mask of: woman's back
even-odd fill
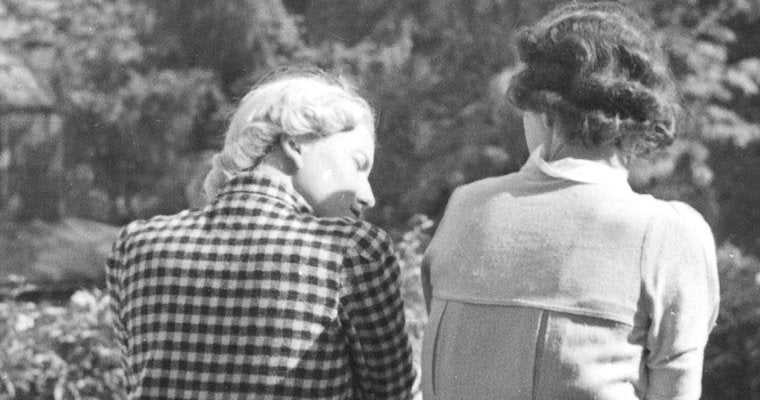
[[[437,297],[492,304],[535,305],[559,311],[577,313],[631,323],[639,290],[639,270],[631,267],[640,259],[642,239],[657,202],[650,197],[637,195],[625,186],[581,184],[560,179],[541,179],[539,171],[525,170],[518,174],[486,180],[464,188],[452,197],[446,216],[430,247],[428,258],[433,266],[432,281]]]
[[[685,372],[672,359],[686,354],[679,362],[689,363],[701,361],[701,353],[691,351],[702,346],[714,320],[717,301],[717,282],[714,278],[714,258],[703,250],[713,246],[709,229],[699,215],[683,204],[666,202],[632,192],[623,178],[592,184],[551,177],[529,162],[519,173],[482,181],[462,188],[453,195],[444,218],[425,256],[430,266],[433,298],[429,325],[423,355],[425,394],[435,393],[437,398],[457,398],[466,393],[481,393],[470,398],[558,399],[633,399],[642,397],[650,384],[665,386],[666,382],[646,382],[646,368],[660,368],[660,361],[667,358],[673,375]],[[666,311],[660,305],[685,293],[685,288],[710,292],[707,303],[682,301]],[[680,337],[667,348],[653,348],[655,339],[680,333],[695,323],[693,338]],[[674,332],[651,332],[668,328]]]
[[[216,200],[203,209],[133,223],[124,229],[108,265],[109,288],[114,298],[127,364],[130,395],[136,398],[208,398],[223,393],[225,398],[353,398],[362,394],[405,399],[413,378],[410,348],[404,333],[403,304],[398,297],[395,282],[398,272],[388,235],[367,222],[345,218],[321,218],[314,216],[308,203],[287,184],[256,172],[238,175],[222,190]],[[357,361],[352,354],[365,355]]]

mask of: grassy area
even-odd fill
[[[61,290],[103,285],[104,279],[104,267],[105,259],[118,232],[117,227],[86,220],[68,218],[54,223],[39,221],[21,223],[5,220],[0,221],[0,288],[9,286],[20,277],[42,290]]]

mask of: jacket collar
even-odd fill
[[[543,157],[543,146],[539,146],[531,155],[526,165],[530,165],[537,168],[545,174],[553,177],[582,183],[601,184],[622,184],[629,187],[627,180],[629,173],[625,170],[617,169],[607,165],[590,160],[573,158],[565,158],[553,161],[546,161]]]
[[[256,194],[276,199],[288,206],[299,212],[308,213],[313,213],[313,209],[303,197],[293,187],[291,182],[285,179],[262,172],[258,171],[244,171],[233,176],[223,188],[219,192],[217,198],[233,193],[249,193]]]

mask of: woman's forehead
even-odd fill
[[[322,141],[325,145],[336,150],[341,149],[347,151],[360,151],[372,159],[375,149],[375,138],[374,129],[371,125],[361,124],[350,130],[336,133],[325,137]]]

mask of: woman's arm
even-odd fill
[[[683,204],[672,203],[676,211],[665,218],[658,218],[651,223],[644,245],[643,275],[651,322],[647,342],[648,355],[647,362],[648,381],[646,399],[692,399],[696,400],[700,397],[704,350],[711,330],[717,318],[719,292],[714,241],[710,229],[699,214]]]
[[[362,390],[362,399],[409,399],[415,378],[412,362],[412,353],[405,327],[404,305],[400,295],[399,282],[400,270],[390,237],[384,232],[366,223],[362,223],[343,263],[343,285],[341,295],[341,320],[350,345],[355,382],[354,386]]]

